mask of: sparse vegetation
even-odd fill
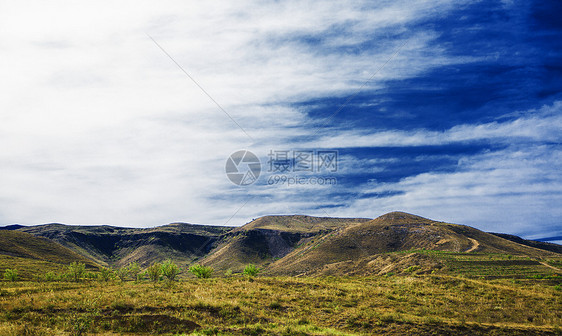
[[[189,271],[193,274],[198,278],[210,278],[214,270],[213,268],[205,266],[198,264],[189,267]]]

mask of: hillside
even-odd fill
[[[84,263],[90,268],[97,268],[99,265],[91,260],[57,243],[45,238],[37,237],[28,233],[15,231],[4,230],[0,230],[0,273],[3,273],[6,268],[13,268],[17,269],[21,277],[29,279],[38,274],[43,274],[50,271],[57,272],[65,269],[71,262],[80,262]]]
[[[338,229],[370,220],[363,218],[339,218],[317,217],[298,215],[286,215],[284,216],[268,216],[262,217],[234,230],[225,236],[211,253],[203,259],[203,263],[219,269],[231,269],[235,271],[241,270],[246,264],[251,263],[265,265],[274,260],[280,259],[284,257],[300,245],[311,240],[316,236],[323,235]]]
[[[248,231],[256,229],[262,229],[282,231],[287,232],[314,233],[336,229],[349,225],[351,223],[358,223],[370,221],[372,219],[364,218],[343,218],[321,217],[317,217],[302,215],[273,215],[258,218],[245,225],[238,228],[234,231]]]
[[[28,233],[15,231],[0,230],[0,254],[13,257],[27,258],[58,263],[67,264],[76,261],[80,261],[93,266],[97,266],[96,264],[84,257],[53,241],[32,235]]]
[[[499,233],[491,233],[500,237],[520,244],[545,250],[558,253],[562,253],[562,245],[547,242],[538,240],[528,240],[514,235]]]
[[[392,265],[401,264],[406,268],[413,265],[432,269],[445,267],[441,262],[422,253],[414,253],[406,255],[391,255],[396,252],[420,250],[439,251],[457,253],[506,254],[536,258],[558,257],[560,254],[520,244],[467,226],[440,222],[401,212],[392,212],[367,222],[347,226],[319,236],[296,249],[283,258],[272,263],[267,269],[274,274],[299,274],[332,273],[334,267],[342,269],[344,264],[352,266],[347,273],[355,271],[359,265],[363,273],[379,273],[390,270]]]
[[[57,224],[50,224],[20,228],[19,231],[50,239],[100,264],[118,267],[133,262],[137,262],[142,266],[147,266],[156,261],[160,261],[170,258],[178,262],[190,262],[205,255],[213,246],[223,233],[230,231],[232,227],[224,227],[188,224],[184,223],[175,223],[158,227],[142,229],[107,226],[76,226]]]
[[[8,240],[0,241],[0,248],[4,248],[4,254],[14,257],[61,262],[82,258],[92,264],[119,267],[136,261],[143,267],[169,258],[182,266],[198,262],[216,268],[218,274],[229,269],[239,273],[249,262],[260,266],[265,274],[278,275],[360,275],[398,273],[414,270],[419,273],[441,271],[450,271],[478,276],[506,276],[515,274],[530,276],[552,272],[562,274],[562,257],[560,245],[525,240],[515,236],[489,233],[467,226],[436,221],[403,212],[391,212],[375,219],[314,217],[301,215],[285,216],[267,216],[256,219],[239,228],[177,223],[146,229],[105,226],[77,226],[53,224],[26,227],[14,226],[2,231],[5,237],[26,233],[47,239],[36,238],[36,242],[57,242],[59,254],[42,253],[39,248],[25,249],[39,243],[31,243],[27,234],[22,245],[13,245]]]

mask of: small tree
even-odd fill
[[[142,275],[140,271],[140,267],[139,267],[138,263],[134,262],[132,263],[130,263],[128,267],[128,273],[132,278],[134,280],[139,281],[142,279]]]
[[[138,281],[142,277],[138,263],[134,262],[132,262],[125,266],[120,267],[117,271],[117,276],[119,277],[121,281],[126,281],[129,277],[133,280],[137,280]]]
[[[213,268],[205,266],[198,264],[189,267],[189,271],[193,274],[198,278],[210,278],[214,270]]]
[[[244,274],[251,277],[254,276],[255,276],[261,271],[256,265],[252,264],[249,264],[244,268],[243,273]]]
[[[166,260],[162,265],[161,267],[162,273],[170,282],[175,280],[179,272],[179,269],[177,265],[170,260]]]
[[[6,269],[4,274],[4,278],[7,280],[12,281],[16,281],[18,278],[18,273],[16,269]]]
[[[122,281],[126,281],[129,273],[129,270],[127,266],[123,266],[119,268],[118,268],[116,272],[117,277]]]
[[[69,265],[68,269],[69,275],[71,279],[72,280],[76,282],[80,281],[81,277],[84,275],[85,271],[85,264],[83,263],[77,262],[73,262]]]
[[[146,272],[148,276],[151,281],[155,282],[159,281],[160,277],[162,273],[162,264],[158,263],[153,263],[151,266],[150,265],[146,271]]]
[[[100,276],[99,274],[100,279],[107,282],[108,281],[114,276],[114,272],[111,268],[103,267],[101,268],[100,269]]]

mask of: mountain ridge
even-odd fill
[[[444,267],[442,263],[428,257],[427,253],[401,254],[408,251],[432,251],[465,255],[491,254],[498,255],[512,255],[543,260],[561,256],[562,246],[526,240],[512,235],[487,233],[469,226],[438,221],[403,212],[396,211],[384,214],[374,219],[319,217],[303,215],[274,215],[260,217],[240,227],[214,226],[179,222],[151,228],[127,228],[107,225],[77,226],[57,223],[32,226],[13,226],[1,231],[26,233],[56,242],[98,265],[119,267],[135,261],[145,268],[152,263],[170,259],[182,265],[201,263],[219,270],[230,270],[238,272],[250,262],[263,268],[265,273],[290,275],[307,274],[332,274],[365,272],[371,274],[389,272],[398,267],[406,268],[412,263],[429,270]]]

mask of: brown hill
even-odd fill
[[[77,261],[83,262],[92,266],[98,266],[90,260],[72,251],[57,243],[45,238],[37,237],[29,233],[14,231],[0,230],[0,254],[15,257],[29,258],[46,261],[66,264]]]
[[[401,212],[392,212],[371,221],[347,226],[316,237],[288,254],[283,258],[272,263],[269,267],[269,272],[277,274],[319,273],[328,265],[345,262],[356,263],[360,261],[374,261],[373,256],[379,256],[391,252],[406,251],[419,249],[423,250],[444,251],[462,253],[502,253],[542,258],[559,255],[555,253],[519,244],[502,238],[467,226],[440,222]],[[377,263],[383,268],[388,263]],[[397,259],[389,262],[396,263]]]
[[[278,215],[258,218],[247,224],[234,230],[225,236],[215,249],[203,259],[203,263],[219,269],[231,269],[235,271],[241,270],[246,264],[251,263],[262,265],[266,265],[270,262],[284,257],[299,246],[318,236],[352,225],[368,221],[371,219],[359,218],[340,218],[318,217],[299,215]]]
[[[197,261],[220,270],[241,271],[246,264],[253,263],[263,268],[265,274],[383,274],[415,269],[422,273],[446,268],[485,276],[498,273],[495,262],[509,266],[513,272],[524,272],[530,276],[538,272],[550,271],[561,272],[562,256],[553,244],[526,241],[513,236],[505,238],[500,235],[487,233],[468,226],[440,222],[401,212],[391,212],[373,220],[362,218],[332,218],[297,215],[291,216],[264,216],[238,228],[176,223],[154,228],[142,229],[105,226],[75,226],[56,224],[14,228],[10,231],[0,231],[6,238],[0,241],[0,254],[67,263],[81,258],[89,263],[119,267],[135,261],[144,267],[156,261],[171,259],[183,266]],[[68,250],[45,239],[30,240],[30,235],[20,236],[22,244],[12,244],[20,230],[55,241],[74,251],[71,255]],[[39,243],[51,245],[41,250]],[[483,266],[487,271],[482,273]]]
[[[137,262],[142,266],[147,266],[154,262],[172,259],[178,262],[190,262],[204,256],[225,233],[233,229],[232,227],[224,227],[205,225],[198,225],[183,223],[174,223],[154,228],[128,228],[109,226],[81,226],[57,224],[49,224],[22,228],[18,230],[55,241],[79,254],[97,262],[102,265],[119,267],[132,262]]]
[[[349,225],[351,223],[358,223],[370,221],[372,219],[366,218],[344,218],[322,217],[317,217],[302,215],[272,215],[258,218],[245,225],[238,228],[234,231],[249,231],[255,229],[261,229],[274,230],[288,232],[314,233],[336,229]]]

